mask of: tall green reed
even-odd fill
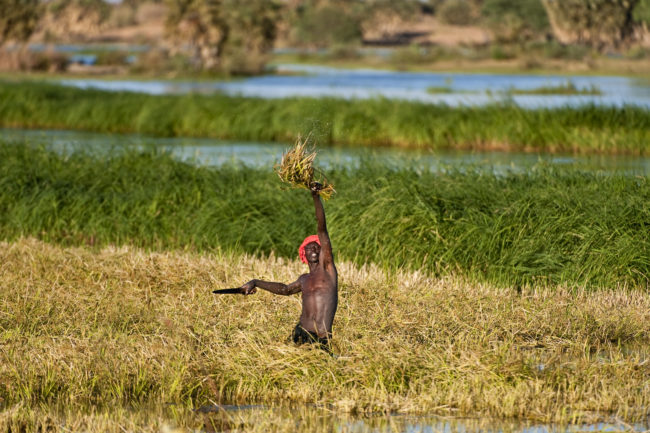
[[[510,105],[493,105],[482,107],[454,107],[384,99],[358,100],[295,98],[273,100],[215,95],[148,95],[124,92],[107,92],[96,90],[84,90],[37,82],[6,82],[0,82],[0,126],[32,128],[60,128],[109,132],[132,132],[161,136],[198,136],[232,139],[290,142],[297,136],[312,133],[324,144],[340,143],[373,146],[383,145],[438,149],[460,148],[470,149],[541,150],[553,152],[649,154],[650,149],[650,111],[633,107],[613,108],[590,106],[585,107],[529,110]]]
[[[497,175],[487,171],[469,168],[439,173],[404,168],[395,170],[368,160],[358,169],[336,168],[328,172],[340,193],[325,206],[336,256],[359,263],[372,262],[389,269],[406,268],[423,270],[438,275],[459,274],[500,284],[566,284],[608,287],[623,285],[647,288],[650,277],[650,186],[647,177],[585,172],[539,165],[527,173]],[[27,235],[66,245],[128,244],[153,249],[222,250],[293,257],[301,240],[316,229],[309,194],[284,189],[272,171],[237,165],[218,168],[197,167],[174,160],[171,156],[155,150],[140,151],[124,150],[102,159],[81,153],[65,156],[35,146],[3,143],[0,148],[0,237],[8,240]]]

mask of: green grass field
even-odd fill
[[[327,173],[339,193],[325,204],[336,257],[359,264],[372,263],[388,270],[412,269],[439,276],[458,275],[503,286],[530,285],[562,285],[610,288],[623,286],[647,289],[650,278],[650,184],[647,178],[622,174],[590,173],[539,165],[527,173],[499,175],[470,167],[438,173],[406,168],[394,170],[369,160],[358,169],[336,168]],[[29,236],[64,245],[128,245],[155,250],[181,249],[243,253],[265,256],[270,254],[295,259],[298,244],[316,229],[310,196],[303,191],[286,190],[272,170],[241,166],[197,167],[177,161],[158,151],[117,150],[113,156],[100,158],[77,153],[65,156],[24,143],[14,144],[0,144],[0,238],[8,240]]]
[[[509,105],[452,108],[447,106],[380,99],[353,101],[338,99],[296,98],[273,100],[212,95],[156,96],[123,92],[119,93],[77,89],[36,82],[14,82],[6,80],[0,82],[0,127],[72,129],[105,132],[129,132],[160,136],[192,136],[247,140],[293,142],[298,134],[313,133],[322,145],[347,144],[371,146],[393,146],[434,149],[498,149],[514,151],[532,151],[648,155],[650,151],[650,112],[639,107],[605,108],[594,107],[528,110]]]

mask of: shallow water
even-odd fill
[[[606,422],[575,424],[548,424],[525,420],[505,420],[482,418],[461,418],[419,415],[405,415],[401,414],[364,416],[343,414],[315,406],[291,407],[268,407],[256,405],[247,406],[204,406],[197,411],[198,416],[203,416],[207,431],[226,431],[234,427],[249,431],[282,431],[360,433],[406,432],[411,433],[467,433],[476,432],[525,433],[632,432],[646,432],[650,426],[646,423],[629,424],[613,420]]]
[[[629,174],[646,176],[650,174],[650,157],[598,155],[592,156],[494,152],[433,151],[418,151],[388,148],[346,147],[326,147],[319,150],[319,165],[325,168],[336,166],[356,168],[365,160],[377,161],[396,168],[410,167],[415,169],[441,171],[469,167],[485,169],[498,173],[527,171],[540,164],[577,168],[590,171],[624,172]],[[178,159],[202,165],[219,166],[225,164],[243,164],[256,167],[270,167],[279,162],[283,153],[289,148],[290,144],[255,142],[229,141],[199,138],[158,138],[135,135],[105,134],[76,131],[0,129],[0,138],[9,141],[24,141],[41,144],[65,152],[84,150],[97,153],[110,152],[122,146],[146,146],[151,145],[169,152]]]
[[[385,98],[445,104],[452,106],[473,106],[507,102],[527,108],[548,108],[592,104],[602,106],[616,106],[633,105],[650,108],[650,82],[626,77],[600,76],[522,75],[512,74],[408,72],[362,69],[340,69],[318,66],[286,64],[278,66],[278,70],[293,73],[288,75],[269,75],[230,81],[190,81],[148,80],[58,79],[61,84],[82,88],[94,88],[112,91],[127,91],[154,94],[212,93],[221,92],[226,94],[268,98],[302,97]],[[507,91],[513,89],[530,90],[542,87],[562,86],[569,82],[579,89],[598,88],[602,95],[509,95]],[[426,92],[431,87],[448,89],[445,93],[433,94]]]

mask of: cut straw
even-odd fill
[[[309,147],[310,135],[304,139],[299,136],[294,146],[285,153],[284,153],[280,164],[274,167],[281,180],[295,188],[302,188],[310,190],[314,183],[318,183],[323,186],[319,193],[323,198],[327,200],[336,192],[332,184],[327,179],[320,169],[315,168],[313,164],[317,154],[311,145]]]

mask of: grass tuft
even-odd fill
[[[330,184],[325,176],[321,171],[314,167],[314,161],[317,155],[313,148],[307,148],[311,134],[304,139],[299,136],[293,148],[284,153],[280,164],[275,166],[275,170],[282,181],[296,188],[303,188],[309,190],[313,187],[315,183],[319,183],[322,187],[319,192],[322,197],[327,200],[336,192],[332,184]]]

